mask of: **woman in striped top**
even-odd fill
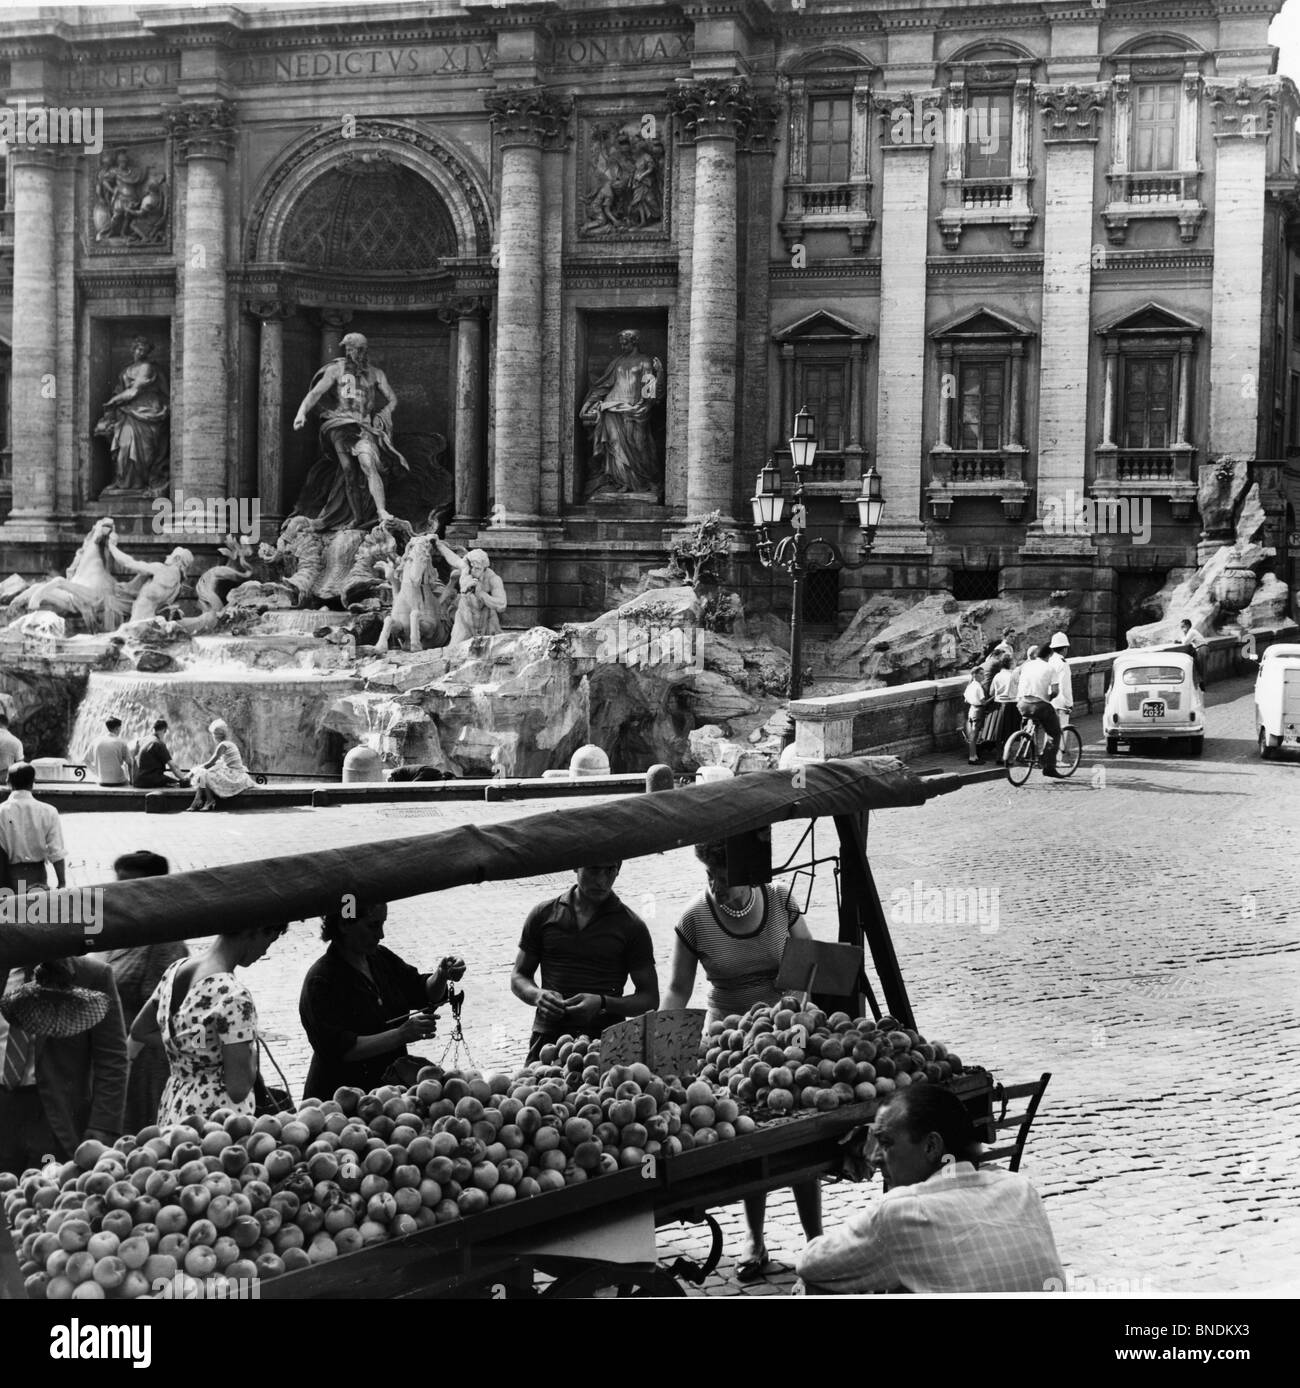
[[[726,849],[724,843],[699,844],[694,851],[706,868],[707,889],[688,906],[677,924],[670,968],[670,983],[663,1002],[664,1009],[686,1008],[694,990],[698,965],[702,963],[709,986],[709,1009],[706,1027],[731,1015],[745,1013],[753,1004],[776,1002],[781,996],[776,979],[785,945],[790,936],[812,939],[810,930],[786,887],[731,885],[726,874]],[[764,1246],[765,1196],[761,1193],[744,1198],[750,1249],[737,1268],[738,1281],[751,1282],[776,1269]],[[792,1187],[805,1235],[810,1240],[821,1235],[820,1184],[814,1180]]]

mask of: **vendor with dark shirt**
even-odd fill
[[[525,921],[511,983],[513,994],[536,1009],[528,1059],[536,1060],[543,1045],[567,1033],[597,1036],[608,1026],[659,1007],[659,987],[650,934],[644,922],[623,904],[612,889],[622,863],[576,869],[576,885],[559,898],[536,905]],[[629,975],[635,991],[624,996]],[[540,965],[541,986],[533,980]]]
[[[407,1054],[407,1045],[435,1035],[433,1010],[445,1000],[448,984],[463,977],[466,963],[457,957],[446,957],[432,974],[422,973],[382,945],[387,905],[354,903],[352,909],[333,912],[322,918],[322,937],[330,947],[310,968],[304,980],[299,1003],[300,1018],[314,1053],[306,1081],[306,1096],[328,1099],[341,1087],[354,1086],[368,1091],[379,1085],[388,1066]]]

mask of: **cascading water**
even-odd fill
[[[323,726],[326,713],[337,699],[360,688],[360,682],[351,676],[321,673],[252,670],[242,667],[214,665],[209,668],[157,674],[92,672],[78,710],[67,759],[84,763],[93,745],[105,732],[105,719],[115,716],[123,721],[122,734],[130,743],[148,735],[156,718],[165,718],[170,725],[166,741],[176,763],[183,767],[201,764],[211,753],[212,743],[206,727],[217,717],[226,721],[250,771],[335,777],[339,771],[338,739]]]

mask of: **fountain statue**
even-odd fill
[[[169,396],[164,374],[150,359],[154,346],[147,338],[137,337],[132,342],[132,360],[119,375],[117,392],[104,403],[105,412],[93,430],[96,436],[108,438],[114,467],[114,478],[100,496],[131,494],[153,497],[167,494],[170,481],[169,458]]]
[[[378,653],[387,652],[392,633],[407,637],[410,651],[446,645],[452,627],[447,608],[448,593],[439,577],[433,554],[436,538],[430,535],[419,535],[412,538],[394,572],[395,592],[392,610],[386,618],[375,648]]]
[[[104,633],[117,629],[131,606],[128,586],[113,578],[109,563],[114,541],[114,519],[106,516],[95,522],[67,570],[65,578],[54,578],[36,583],[15,597],[8,609],[10,619],[42,609],[77,618],[88,633]]]
[[[590,389],[580,409],[580,420],[591,432],[593,471],[585,490],[588,499],[605,492],[657,503],[662,500],[663,466],[653,434],[650,413],[663,397],[664,367],[659,357],[650,358],[639,350],[639,333],[628,329],[619,334],[620,351]]]
[[[488,554],[480,549],[473,549],[462,558],[441,540],[436,540],[439,550],[453,570],[453,579],[458,596],[453,626],[447,645],[453,646],[476,637],[501,634],[499,614],[505,611],[508,604],[504,584],[491,568]]]
[[[195,594],[205,617],[209,618],[223,610],[229,592],[253,578],[253,571],[249,562],[252,537],[244,539],[229,533],[225,538],[226,544],[218,550],[230,560],[229,564],[213,566],[204,572],[195,584]]]
[[[135,560],[121,551],[110,536],[108,550],[116,564],[148,580],[135,593],[129,619],[133,622],[148,620],[158,615],[160,609],[168,607],[176,601],[185,577],[194,564],[194,554],[182,547],[175,547],[162,562],[151,562]]]

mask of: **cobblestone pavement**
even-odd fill
[[[1211,690],[1208,745],[1199,761],[1159,752],[1105,759],[1095,719],[1084,720],[1085,764],[1070,782],[975,785],[921,807],[875,814],[869,831],[872,862],[920,1029],[1010,1082],[1053,1073],[1022,1167],[1045,1197],[1064,1263],[1081,1290],[1145,1293],[1265,1294],[1300,1290],[1296,1153],[1300,1148],[1300,1027],[1297,1022],[1300,903],[1295,847],[1300,827],[1300,762],[1259,762],[1252,739],[1250,688],[1238,682]],[[211,816],[67,815],[64,821],[74,882],[104,881],[116,854],[144,846],[167,854],[175,870],[396,837],[550,811],[552,803],[462,804],[438,806],[305,809]],[[520,922],[531,904],[567,887],[568,873],[454,890],[393,905],[387,937],[393,949],[426,967],[451,950],[468,959],[465,1035],[475,1061],[484,1068],[515,1063],[524,1052],[530,1016],[508,991]],[[308,1059],[295,1008],[302,977],[321,948],[313,923],[299,923],[248,976],[266,1032],[297,1093]],[[674,921],[703,878],[686,851],[627,863],[618,890],[650,923],[664,982]],[[788,1289],[788,1274],[742,1289],[731,1276],[744,1239],[738,1205],[722,1212],[728,1253],[702,1293],[764,1295]],[[775,1257],[792,1263],[803,1240],[788,1191],[770,1197],[768,1244]],[[953,899],[942,922],[910,908],[933,888],[976,892],[975,920]],[[808,919],[818,937],[835,938],[834,889],[825,875],[815,885]],[[874,1196],[871,1186],[826,1187],[827,1222],[845,1217]],[[708,1251],[702,1225],[660,1232],[661,1255]],[[792,848],[797,830],[779,826],[776,851]],[[425,1049],[437,1058],[442,1037]]]

